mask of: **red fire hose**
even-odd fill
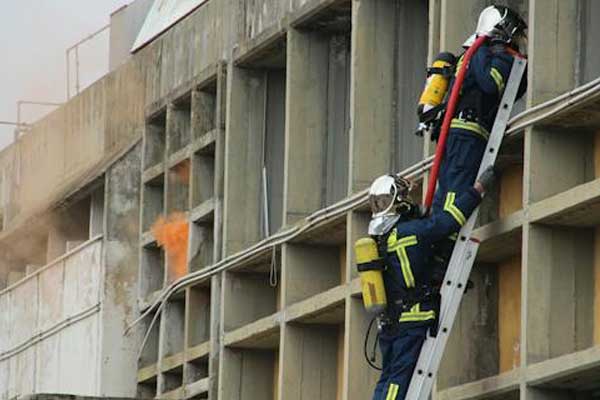
[[[432,204],[440,168],[444,153],[448,133],[458,102],[462,85],[472,57],[479,47],[486,41],[487,37],[483,35],[477,38],[473,45],[471,45],[465,54],[462,64],[452,88],[450,97],[444,117],[436,149],[434,160],[429,178],[427,192],[425,200],[425,207],[429,210]]]

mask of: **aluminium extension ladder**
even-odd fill
[[[436,337],[428,336],[423,345],[409,388],[406,400],[425,400],[429,399],[441,360],[469,278],[479,247],[479,242],[471,237],[478,214],[479,208],[477,208],[460,231],[457,242],[453,251],[441,290],[442,298],[438,333]],[[479,169],[478,176],[490,166],[495,164],[497,156],[526,66],[526,60],[515,55],[515,60],[507,83],[486,149]]]

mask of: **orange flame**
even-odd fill
[[[166,217],[160,217],[153,225],[151,229],[154,236],[159,246],[163,248],[167,256],[168,264],[169,280],[172,281],[186,274],[187,268],[187,252],[189,236],[188,223],[183,213],[174,213]]]

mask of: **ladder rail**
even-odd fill
[[[428,336],[422,348],[409,388],[406,399],[411,400],[425,400],[429,399],[450,333],[460,305],[470,273],[474,264],[479,246],[479,242],[470,238],[477,219],[480,208],[476,208],[460,231],[458,240],[453,251],[441,291],[442,302],[439,320],[439,327],[438,334],[435,338]],[[513,65],[492,131],[478,173],[478,178],[484,170],[495,163],[506,128],[526,66],[526,60],[516,56]]]

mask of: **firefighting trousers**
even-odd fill
[[[410,382],[429,328],[428,326],[405,327],[403,323],[391,330],[384,329],[379,338],[379,345],[382,356],[382,372],[374,393],[373,400],[404,400],[406,396]]]
[[[448,196],[457,198],[474,184],[483,156],[487,143],[484,139],[470,131],[461,129],[451,129],[449,133],[438,179],[438,186],[434,198],[432,206],[432,212],[440,212],[452,205]]]

